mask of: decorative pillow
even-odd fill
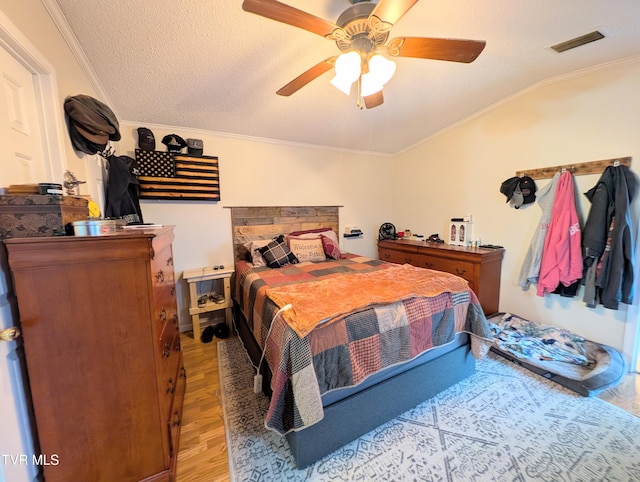
[[[326,258],[321,237],[316,235],[314,238],[289,237],[287,238],[290,249],[300,262],[311,261],[324,261]]]
[[[327,256],[333,259],[337,260],[342,258],[342,254],[338,245],[329,237],[321,233],[321,240],[324,252]]]
[[[267,265],[262,255],[257,249],[263,247],[270,243],[272,239],[267,240],[256,240],[250,241],[244,244],[245,248],[246,248],[250,255],[252,264],[256,267],[262,267]]]
[[[265,246],[257,249],[264,259],[268,267],[273,268],[278,268],[288,264],[297,264],[298,260],[294,254],[291,251],[287,245],[284,235],[280,235],[274,239]]]
[[[340,250],[340,245],[336,232],[329,228],[318,228],[309,230],[299,231],[289,233],[289,236],[302,237],[314,237],[320,235],[328,237],[338,249],[341,255],[344,253]],[[325,249],[325,255],[332,256],[326,251]],[[339,259],[338,257],[333,259]]]

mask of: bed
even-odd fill
[[[235,327],[254,365],[261,368],[262,389],[271,399],[264,426],[286,436],[298,469],[303,468],[474,373],[476,359],[485,355],[491,345],[491,332],[478,300],[463,279],[449,274],[405,265],[398,265],[345,252],[335,247],[339,225],[337,205],[316,207],[245,207],[231,208],[235,261],[233,288]],[[284,244],[292,246],[302,262],[292,264]],[[270,252],[274,247],[281,264],[263,265],[274,258]],[[256,249],[265,256],[259,263]]]

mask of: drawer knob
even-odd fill
[[[173,416],[173,426],[176,427],[180,425],[181,421],[180,412],[177,410],[175,410]]]
[[[180,372],[180,377],[185,379],[187,378],[186,371],[184,367],[185,366],[182,366]]]
[[[383,256],[386,259],[390,259],[391,257],[390,253],[384,253]]]
[[[156,281],[160,283],[163,283],[165,278],[164,277],[164,273],[161,269],[155,276],[156,277]]]
[[[433,268],[434,264],[430,262],[425,262],[424,264],[426,268],[430,269]]]
[[[170,294],[171,296],[175,296],[176,294],[176,290],[175,286],[172,286],[171,291],[170,289]]]
[[[162,353],[162,357],[164,358],[168,358],[170,356],[171,352],[171,347],[169,343],[165,343]]]
[[[175,385],[171,377],[169,379],[167,382],[167,388],[166,393],[170,394],[175,392]]]
[[[170,256],[167,260],[167,266],[173,266],[173,258],[171,257]]]
[[[409,257],[405,257],[405,262],[407,263],[411,263],[412,259]]]
[[[164,306],[163,306],[159,315],[160,320],[164,322],[167,318],[167,314],[165,309]]]
[[[456,268],[456,273],[460,276],[461,276],[466,273],[466,269],[459,270],[461,269]]]

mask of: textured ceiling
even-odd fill
[[[420,1],[393,27],[390,37],[405,36],[456,38],[485,40],[487,45],[476,61],[470,64],[408,58],[397,58],[397,73],[384,89],[385,104],[373,109],[357,109],[354,98],[347,97],[328,83],[333,74],[329,71],[289,97],[277,96],[275,91],[318,62],[340,52],[334,43],[315,34],[242,11],[241,0],[114,0],[106,1],[46,0],[57,5],[100,82],[107,101],[122,122],[158,124],[331,147],[390,154],[401,152],[431,135],[503,99],[544,80],[611,61],[640,54],[640,3],[636,0],[460,0]],[[349,4],[347,0],[284,0],[287,4],[333,22]],[[559,54],[551,50],[549,46],[598,29],[608,38]]]

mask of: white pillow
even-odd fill
[[[319,232],[301,234],[294,236],[300,238],[313,238],[317,237],[321,235],[325,236],[331,239],[335,245],[339,247],[340,245],[337,235],[332,229],[327,230]],[[343,253],[341,249],[341,253]]]
[[[255,267],[268,266],[262,255],[258,250],[258,249],[263,247],[270,243],[272,239],[266,240],[255,240],[245,243],[245,247],[250,254],[252,263]]]
[[[317,235],[313,238],[301,237],[294,237],[288,236],[287,239],[289,247],[293,254],[297,257],[300,262],[311,261],[322,261],[326,260],[324,249],[322,243],[321,237]]]

